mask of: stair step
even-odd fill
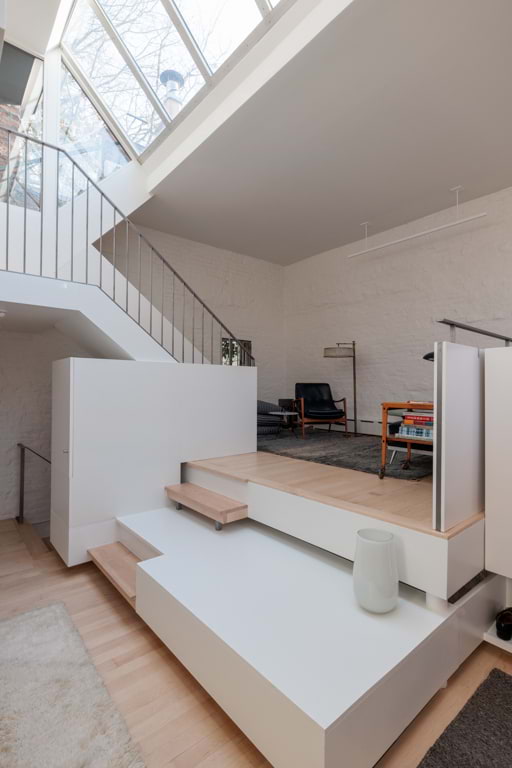
[[[135,598],[136,566],[140,559],[138,558],[120,542],[110,544],[94,548],[88,550],[92,560],[99,569],[120,593],[130,603],[131,607],[135,607]]]
[[[183,483],[171,486],[166,486],[167,495],[171,500],[208,517],[222,524],[226,524],[246,518],[248,514],[248,508],[245,504],[192,483]]]

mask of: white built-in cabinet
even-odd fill
[[[434,385],[434,412],[435,428],[434,453],[433,528],[440,531],[445,531],[484,511],[484,362],[483,351],[476,347],[448,342],[437,342],[435,348]]]
[[[247,367],[73,358],[53,363],[52,419],[52,466],[51,541],[67,565],[75,565],[89,560],[88,549],[117,540],[117,517],[158,508],[168,504],[164,486],[180,482],[182,463],[191,460],[256,451],[256,393],[257,369]]]
[[[72,391],[73,359],[69,358],[57,361],[53,365],[52,388],[52,399],[51,478],[51,516],[50,527],[52,544],[67,564],[68,560],[70,492],[72,433]]]
[[[486,349],[485,360],[485,462],[486,484],[486,528],[485,561],[487,570],[512,578],[512,347]]]

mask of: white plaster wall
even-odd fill
[[[51,368],[54,360],[71,356],[80,357],[89,357],[89,352],[54,328],[38,333],[29,333],[0,330],[0,519],[14,518],[18,513],[19,487],[19,455],[18,442],[23,442],[46,457],[50,458],[51,424]],[[49,519],[50,505],[50,466],[27,452],[25,512],[28,522],[34,522]]]
[[[330,382],[337,397],[348,395],[350,414],[352,410],[351,361],[323,359],[323,348],[339,341],[356,340],[358,356],[358,419],[378,421],[381,401],[399,399],[433,399],[433,365],[422,360],[422,356],[433,349],[434,340],[449,340],[449,328],[435,322],[446,317],[512,336],[512,188],[466,203],[460,217],[487,211],[487,218],[369,254],[348,259],[347,255],[363,248],[365,243],[356,243],[315,256],[285,268],[285,305],[286,391],[291,397],[296,381],[326,380]],[[453,208],[369,238],[368,247],[454,220]],[[472,334],[458,331],[457,342],[490,347],[497,343]],[[375,425],[361,424],[363,431],[375,431]]]
[[[274,401],[284,396],[285,375],[284,362],[285,353],[283,315],[284,289],[284,269],[279,265],[180,238],[156,230],[140,227],[151,243],[231,331],[238,338],[251,340],[258,368],[258,398]]]

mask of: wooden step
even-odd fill
[[[136,565],[140,560],[120,542],[110,544],[98,547],[88,550],[92,560],[99,569],[127,601],[135,608],[135,599]]]
[[[248,516],[248,506],[238,501],[191,483],[182,483],[180,484],[166,487],[166,491],[169,498],[178,504],[191,509],[212,519],[221,525],[240,520]]]

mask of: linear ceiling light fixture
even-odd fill
[[[408,241],[414,239],[438,232],[455,226],[464,224],[487,216],[486,212],[459,219],[459,195],[463,188],[459,185],[450,189],[451,192],[455,193],[456,199],[455,205],[456,209],[456,216],[454,221],[388,242],[383,243],[372,247],[367,247],[368,235],[368,221],[360,223],[364,230],[365,247],[363,250],[347,255],[347,258],[351,258],[372,252]]]

